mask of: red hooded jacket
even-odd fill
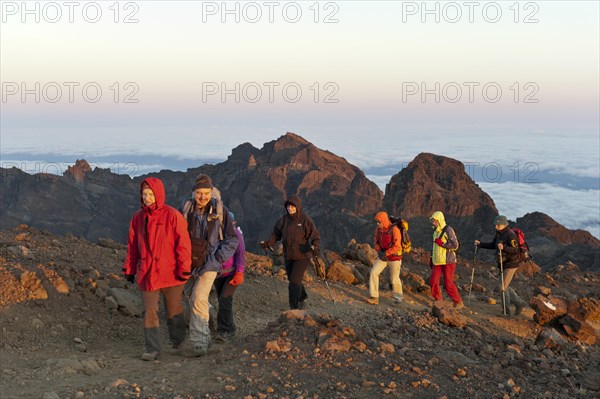
[[[157,178],[149,177],[140,184],[140,199],[143,207],[135,213],[130,224],[128,240],[128,250],[123,269],[124,274],[137,274],[137,281],[141,291],[151,291],[163,288],[184,284],[189,275],[191,264],[191,243],[187,227],[187,222],[177,210],[165,204],[165,191],[162,181]],[[156,203],[148,207],[144,206],[141,194],[144,183],[148,184],[154,192]]]

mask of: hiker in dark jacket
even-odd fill
[[[141,355],[142,360],[151,361],[156,359],[160,354],[159,320],[158,313],[160,295],[164,298],[169,337],[174,348],[178,347],[185,340],[186,330],[183,307],[181,302],[184,285],[190,276],[191,252],[191,245],[186,221],[177,210],[165,204],[166,197],[162,181],[157,178],[149,177],[142,182],[140,189],[141,209],[135,213],[130,223],[126,258],[123,267],[125,278],[132,283],[136,280],[142,295],[142,300],[144,307],[144,324],[145,352]]]
[[[519,256],[520,251],[518,243],[518,238],[515,232],[508,227],[508,221],[506,216],[500,215],[495,218],[494,222],[496,233],[493,241],[485,243],[475,240],[475,245],[481,248],[496,250],[496,255],[499,268],[500,266],[500,253],[502,257],[503,280],[504,285],[500,282],[500,290],[505,293],[507,315],[510,316],[510,312],[511,296],[514,300],[515,308],[515,315],[519,315],[527,304],[523,299],[521,299],[514,289],[508,286],[512,280],[517,269],[521,263]]]
[[[266,249],[272,248],[277,241],[282,241],[285,267],[289,282],[288,288],[289,292],[289,303],[291,309],[302,309],[306,308],[307,293],[302,283],[304,275],[311,262],[312,256],[318,256],[320,248],[320,235],[311,218],[303,212],[301,200],[297,196],[293,196],[284,202],[287,213],[278,220],[268,241],[261,241],[261,248]]]
[[[209,327],[209,295],[214,282],[221,269],[221,265],[234,255],[238,241],[229,212],[220,199],[213,198],[213,187],[211,177],[201,174],[196,178],[193,188],[193,198],[185,201],[182,206],[181,210],[188,223],[188,228],[192,243],[192,263],[193,287],[190,297],[190,317],[189,330],[194,356],[205,356],[211,343],[211,337]],[[201,247],[205,250],[197,250]]]

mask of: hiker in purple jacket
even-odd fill
[[[233,213],[229,212],[229,215],[233,223],[238,242],[237,247],[233,256],[223,263],[220,275],[214,282],[219,304],[217,316],[217,332],[215,336],[215,342],[230,342],[235,335],[236,327],[233,316],[233,295],[239,285],[243,283],[244,278],[245,260],[245,245],[242,231],[235,221]]]

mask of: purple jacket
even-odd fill
[[[243,273],[245,268],[245,245],[242,232],[240,228],[236,226],[235,231],[237,238],[238,242],[237,247],[233,256],[223,263],[220,275],[220,277],[228,276],[234,274],[235,272],[239,272]]]

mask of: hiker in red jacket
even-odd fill
[[[402,252],[401,233],[398,227],[392,224],[387,213],[383,211],[377,213],[374,219],[377,224],[374,235],[374,241],[375,249],[379,255],[372,268],[370,273],[369,284],[369,290],[370,296],[367,300],[368,304],[379,305],[379,276],[384,269],[389,266],[390,275],[395,303],[400,303],[403,299],[403,294],[400,274],[402,259]]]
[[[144,361],[155,360],[160,354],[159,322],[158,311],[160,295],[164,297],[170,341],[175,349],[185,340],[186,328],[182,303],[182,294],[185,283],[190,276],[191,254],[191,244],[187,228],[187,222],[177,210],[165,204],[165,191],[161,179],[149,177],[142,182],[140,192],[141,209],[134,214],[130,224],[128,240],[127,255],[124,263],[123,272],[127,280],[132,283],[137,279],[137,283],[142,293],[142,299],[145,311],[144,320],[145,351],[141,357]]]
[[[500,254],[502,258],[503,279],[500,282],[500,289],[504,294],[506,302],[506,315],[510,316],[511,297],[513,298],[515,307],[514,315],[519,315],[528,304],[518,295],[514,289],[509,287],[515,273],[522,262],[519,257],[519,251],[518,238],[515,232],[508,227],[508,220],[506,216],[498,215],[494,221],[496,232],[494,239],[490,242],[484,243],[477,240],[474,241],[475,245],[481,248],[496,250],[496,254],[498,262],[498,267],[500,267]]]

